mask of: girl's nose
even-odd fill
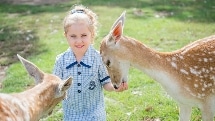
[[[79,38],[75,41],[78,42],[83,42],[83,39],[81,38]]]

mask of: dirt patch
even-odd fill
[[[36,37],[34,31],[29,31],[21,30],[18,28],[13,27],[3,26],[0,25],[1,30],[0,31],[0,53],[0,89],[2,86],[2,82],[4,79],[6,75],[6,72],[9,66],[15,62],[17,62],[18,61],[17,54],[19,54],[23,56],[24,57],[34,54],[38,52],[37,48],[40,46],[37,41],[38,39],[38,37]]]
[[[13,4],[21,4],[32,5],[36,5],[51,4],[55,4],[70,1],[68,0],[1,0],[0,2],[8,3]]]
[[[10,65],[15,62],[19,60],[18,59],[16,55],[17,54],[25,55],[26,56],[31,54],[33,49],[31,51],[31,49],[33,45],[32,43],[23,41],[19,41],[17,42],[0,42],[0,46],[1,50],[0,55],[0,89],[2,86],[2,82],[4,79],[6,75],[6,72],[9,66]]]
[[[2,82],[6,75],[6,71],[8,67],[9,66],[0,66],[0,88],[2,88]]]

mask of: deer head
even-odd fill
[[[17,55],[19,59],[22,63],[30,76],[34,78],[36,85],[31,89],[22,93],[22,94],[24,94],[19,96],[22,97],[24,99],[29,101],[29,107],[35,110],[35,112],[32,112],[33,118],[37,119],[45,116],[50,115],[54,107],[61,101],[65,98],[66,94],[66,92],[72,84],[72,79],[71,77],[66,80],[62,80],[58,77],[52,74],[45,73],[42,71],[35,65],[31,62],[25,59],[19,55],[17,53]],[[28,97],[29,98],[34,99],[33,101],[28,100]],[[40,101],[42,105],[37,105]],[[23,95],[25,95],[27,96],[26,99]],[[39,114],[41,116],[36,116]],[[41,106],[43,107],[38,107]]]
[[[122,39],[123,30],[125,18],[125,12],[123,12],[120,16],[115,22],[112,27],[109,33],[102,41],[100,48],[100,53],[105,64],[107,68],[113,84],[115,88],[118,88],[122,82],[126,82],[128,79],[127,77],[130,65],[130,64],[126,59],[122,60],[126,54],[127,53],[121,54],[122,53],[118,54],[117,52],[118,50],[123,51],[120,49],[127,49],[125,48],[121,48],[124,46],[120,46],[120,39]]]

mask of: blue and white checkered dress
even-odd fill
[[[88,49],[81,61],[80,63],[77,62],[75,58],[74,54],[70,48],[63,53],[57,56],[54,68],[53,73],[54,74],[58,76],[62,79],[64,80],[71,76],[73,77],[73,84],[69,89],[67,93],[67,98],[63,100],[64,121],[106,121],[106,114],[105,109],[103,89],[102,86],[105,84],[110,82],[110,78],[106,69],[102,61],[100,54],[94,49],[92,45],[88,48]]]

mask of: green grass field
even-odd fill
[[[53,5],[40,5],[36,6],[24,5],[20,5],[0,4],[0,65],[9,65],[6,75],[3,82],[3,87],[0,92],[6,93],[19,92],[28,88],[34,84],[33,79],[30,78],[16,56],[17,53],[36,64],[40,69],[51,74],[56,56],[68,48],[67,43],[63,35],[63,30],[62,21],[68,10],[75,4],[83,4],[96,12],[99,18],[100,25],[98,34],[94,46],[99,50],[100,43],[102,39],[109,31],[113,23],[123,11],[126,11],[126,18],[124,30],[124,35],[136,38],[150,47],[160,51],[173,51],[178,49],[189,43],[201,38],[215,34],[215,0],[135,0],[137,1],[129,0],[126,1],[122,0],[75,0],[70,2]],[[105,92],[105,97],[108,121],[166,121],[178,121],[178,112],[179,110],[177,104],[163,89],[159,84],[146,75],[135,68],[131,68],[129,74],[129,89],[121,93],[111,92]],[[62,114],[61,103],[55,109],[52,115],[42,120],[47,121],[62,121]],[[194,107],[192,115],[192,121],[201,121],[201,115],[198,109]]]

